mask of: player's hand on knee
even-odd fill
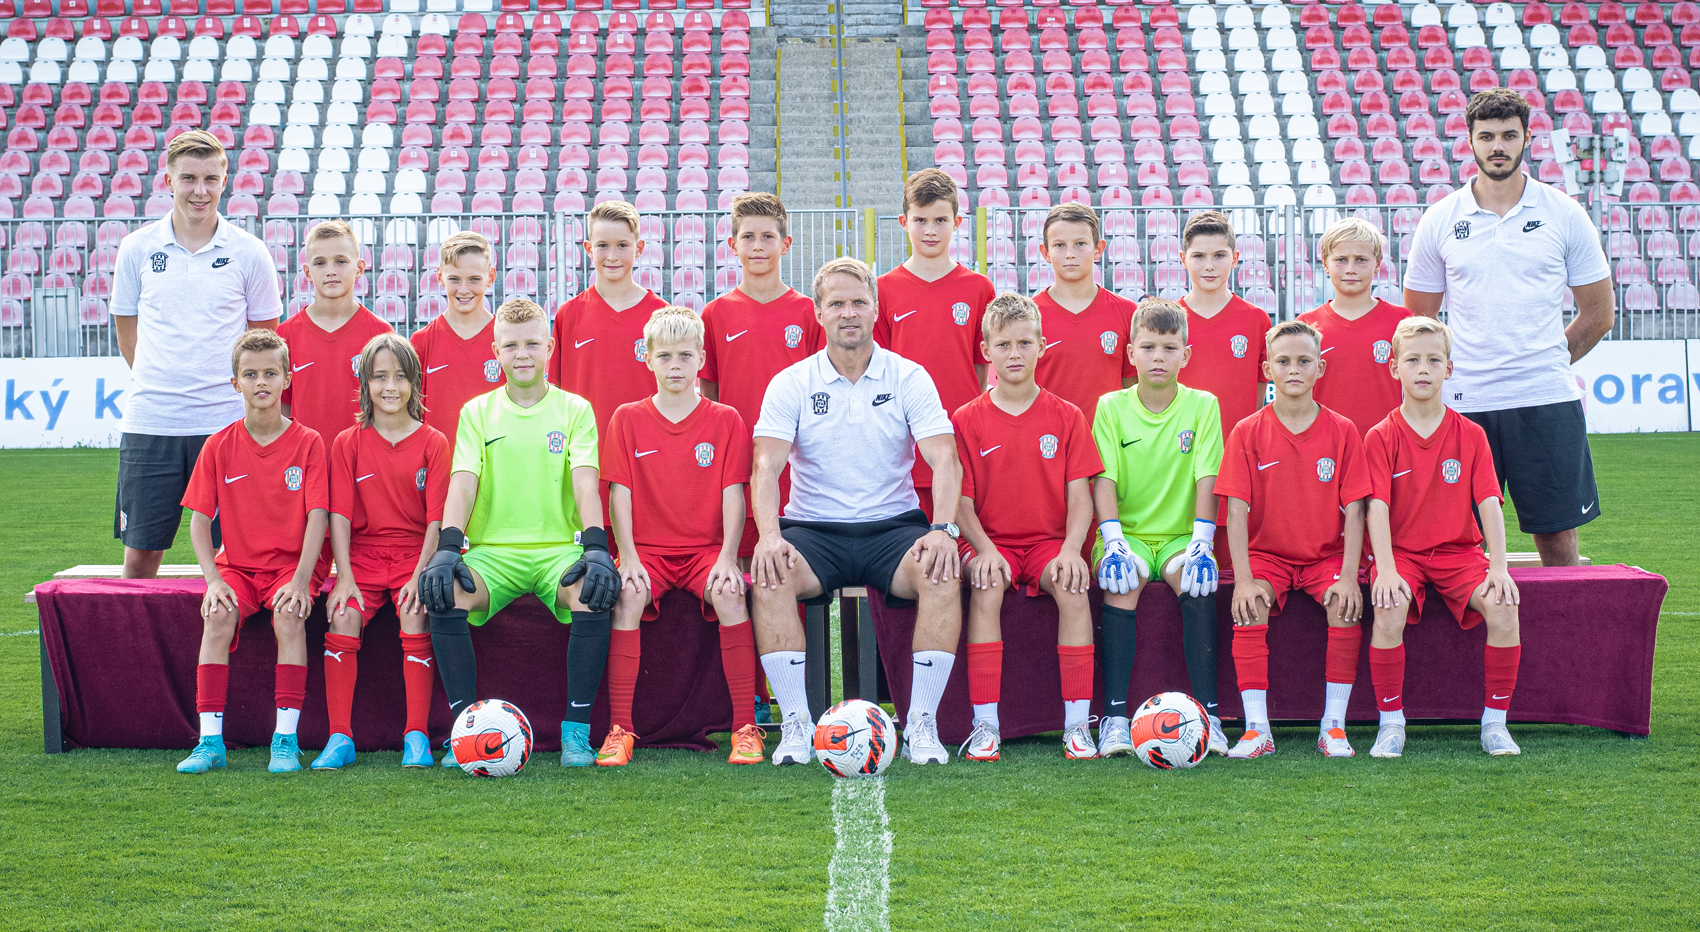
[[[1054,560],[1052,568],[1052,583],[1058,590],[1079,594],[1088,593],[1091,583],[1091,570],[1085,559],[1075,550],[1066,549]]]
[[[764,588],[777,588],[787,581],[787,571],[795,565],[798,552],[780,535],[763,535],[758,542],[752,557],[751,566],[752,579],[757,586]]]
[[[363,596],[351,574],[344,570],[337,577],[337,582],[327,601],[327,615],[340,617],[345,615],[350,602],[354,603],[360,613],[364,614],[365,609]]]
[[[1515,583],[1511,578],[1507,570],[1490,569],[1484,582],[1477,589],[1475,594],[1498,605],[1515,605],[1520,603],[1520,593]]]
[[[1261,623],[1268,608],[1268,595],[1262,586],[1252,579],[1236,579],[1231,606],[1232,617],[1235,626],[1253,626]]]
[[[564,589],[582,580],[579,598],[592,613],[607,611],[612,608],[618,598],[622,585],[619,573],[608,551],[606,530],[601,527],[584,528],[580,536],[583,552],[580,558],[561,576],[560,585]]]
[[[1213,593],[1218,589],[1218,568],[1212,550],[1215,528],[1214,522],[1201,519],[1196,519],[1191,541],[1184,555],[1181,570],[1181,591],[1190,596],[1199,597]],[[1167,572],[1173,572],[1175,563],[1171,562]]]
[[[921,566],[922,574],[936,584],[953,580],[960,569],[960,552],[955,539],[943,531],[929,531],[912,546],[910,553]]]
[[[711,570],[706,586],[708,592],[740,597],[745,591],[744,577],[735,560],[720,558]]]
[[[1326,590],[1324,597],[1324,607],[1334,619],[1343,623],[1357,623],[1362,617],[1362,593],[1354,575],[1344,575]]]
[[[987,553],[978,553],[968,561],[965,574],[975,588],[984,590],[1006,586],[1010,584],[1012,576],[1007,560],[994,548]]]
[[[274,594],[271,606],[275,616],[279,614],[304,617],[311,608],[313,597],[307,590],[307,586],[292,579],[279,588]]]
[[[208,583],[201,605],[201,614],[204,620],[222,607],[232,613],[238,612],[238,600],[232,588],[220,577]]]
[[[398,614],[417,615],[423,611],[423,606],[419,592],[419,580],[417,575],[407,582],[396,595],[395,602]]]
[[[1099,564],[1098,579],[1100,587],[1110,593],[1121,595],[1136,589],[1150,576],[1150,570],[1142,558],[1133,553],[1123,533],[1120,521],[1112,519],[1100,523],[1100,532],[1104,542],[1105,552]]]
[[[468,593],[474,592],[476,584],[470,568],[466,566],[461,554],[461,548],[465,541],[464,533],[458,528],[447,527],[440,530],[437,548],[421,573],[419,587],[422,601],[429,612],[443,613],[453,610],[455,605],[454,589],[457,584]]]
[[[646,570],[643,566],[640,559],[634,554],[629,557],[623,554],[618,567],[620,576],[622,596],[627,590],[637,595],[645,595],[651,590],[651,584]]]
[[[1383,569],[1378,574],[1372,585],[1372,598],[1373,606],[1378,609],[1396,609],[1402,607],[1413,596],[1410,587],[1397,572],[1389,569]]]

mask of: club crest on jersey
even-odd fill
[[[965,302],[957,302],[952,305],[952,319],[955,324],[959,326],[965,326],[968,321],[970,313],[970,306]]]
[[[830,395],[825,392],[816,392],[811,397],[813,413],[817,415],[827,415],[829,408],[829,403]]]
[[[1059,442],[1056,436],[1049,434],[1044,434],[1039,441],[1039,447],[1041,456],[1046,459],[1050,459],[1054,458],[1058,450]]]
[[[416,473],[415,478],[416,490],[422,491],[426,488],[427,468],[420,468]]]
[[[1230,340],[1230,349],[1235,358],[1243,358],[1246,354],[1249,344],[1248,339],[1243,335],[1235,335]]]
[[[1466,240],[1469,238],[1471,230],[1471,223],[1467,220],[1457,222],[1452,231],[1455,238],[1460,241]]]
[[[704,442],[697,445],[694,449],[695,460],[700,467],[708,467],[712,464],[714,456],[714,448],[712,444]]]
[[[566,439],[565,434],[559,431],[551,431],[546,436],[548,451],[553,454],[562,454],[564,450]]]
[[[301,490],[303,481],[303,472],[301,468],[297,467],[290,467],[284,471],[284,483],[287,490],[292,492]]]
[[[1336,470],[1336,464],[1331,458],[1323,457],[1318,460],[1316,464],[1318,479],[1323,482],[1330,482],[1334,478]]]
[[[801,327],[796,325],[792,325],[786,327],[783,333],[785,344],[788,348],[796,348],[800,345],[803,335],[803,331]]]
[[[635,357],[638,362],[647,362],[647,343],[645,339],[639,339],[634,342],[634,353]]]
[[[1193,448],[1195,436],[1195,432],[1191,430],[1183,430],[1178,435],[1178,442],[1180,451],[1184,454],[1190,454]]]
[[[493,383],[497,381],[500,375],[500,369],[499,362],[493,358],[484,362],[484,376],[487,382]]]
[[[1100,334],[1100,344],[1105,354],[1113,354],[1119,341],[1118,334],[1114,331],[1106,331]]]
[[[168,262],[168,254],[162,251],[158,251],[150,256],[151,268],[154,273],[162,273],[167,270]]]
[[[1441,470],[1441,474],[1444,481],[1448,483],[1457,483],[1461,477],[1461,473],[1462,469],[1460,461],[1456,459],[1447,459],[1442,463]]]
[[[1390,341],[1385,340],[1375,341],[1372,347],[1372,353],[1375,364],[1385,364],[1391,359],[1392,347]]]
[[[360,374],[360,354],[357,354],[351,357],[351,369],[354,376],[358,378]]]

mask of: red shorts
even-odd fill
[[[1030,598],[1043,594],[1040,584],[1046,569],[1061,553],[1063,540],[1050,540],[1022,548],[995,544],[996,548],[1010,567],[1012,589],[1017,589]],[[959,550],[964,562],[976,554],[966,539],[959,539]]]
[[[238,602],[238,616],[236,628],[229,650],[234,653],[239,643],[241,625],[245,619],[263,610],[269,610],[275,594],[291,580],[295,572],[294,568],[283,570],[265,570],[250,572],[223,565],[219,569],[220,576],[235,594]],[[320,593],[322,579],[316,577],[309,582],[308,594],[315,599]]]
[[[1340,579],[1344,555],[1337,555],[1309,565],[1294,564],[1272,554],[1253,551],[1250,555],[1250,566],[1253,578],[1269,583],[1274,593],[1274,603],[1269,613],[1270,617],[1279,616],[1290,592],[1297,589],[1309,595],[1320,605],[1324,605],[1326,590]]]
[[[363,624],[369,622],[387,601],[396,601],[402,588],[414,579],[423,543],[383,542],[373,543],[354,541],[350,548],[351,569],[366,607],[361,612]]]
[[[1442,548],[1419,554],[1394,549],[1394,569],[1410,587],[1413,596],[1407,623],[1418,623],[1426,596],[1426,584],[1432,584],[1462,629],[1470,629],[1484,621],[1483,616],[1467,606],[1469,601],[1486,577],[1489,565],[1485,552],[1474,546]]]
[[[687,591],[701,600],[704,620],[717,621],[718,617],[709,601],[704,597],[709,578],[719,556],[719,547],[691,554],[679,555],[663,554],[638,548],[638,557],[649,577],[652,599],[643,611],[642,620],[651,621],[659,617],[658,603],[663,595],[675,589]]]

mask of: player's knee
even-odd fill
[[[1516,636],[1519,632],[1519,618],[1517,606],[1513,604],[1489,605],[1483,607],[1483,616],[1489,634],[1497,636]]]
[[[746,620],[747,612],[744,596],[738,593],[724,592],[711,592],[708,597],[708,602],[715,612],[722,624],[738,624]]]
[[[305,617],[301,614],[279,610],[273,612],[272,624],[274,631],[279,638],[304,636],[305,624]]]
[[[1394,609],[1376,608],[1373,625],[1375,633],[1380,634],[1400,635],[1406,625],[1407,617],[1407,610],[1402,606]]]
[[[234,636],[237,624],[237,612],[220,605],[204,617],[204,636],[211,639],[228,640]]]
[[[1075,592],[1059,588],[1052,595],[1060,610],[1085,610],[1089,608],[1089,592],[1084,590]]]
[[[1106,592],[1104,596],[1104,605],[1113,608],[1124,610],[1135,610],[1144,587],[1140,585],[1133,588],[1128,593],[1120,593]]]

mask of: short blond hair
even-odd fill
[[[954,180],[939,168],[925,168],[911,175],[904,185],[902,207],[905,215],[911,207],[924,207],[942,200],[949,202],[953,215],[959,211],[959,190]]]
[[[812,281],[812,293],[816,308],[820,307],[823,299],[823,291],[826,280],[833,274],[846,274],[854,276],[867,287],[877,309],[878,303],[877,286],[873,272],[866,264],[852,257],[840,257],[827,262],[818,269]]]
[[[645,324],[643,332],[647,351],[653,352],[656,346],[693,341],[698,348],[703,347],[705,328],[701,317],[691,308],[675,305],[670,305],[655,310]]]
[[[1271,347],[1278,338],[1289,336],[1301,336],[1311,339],[1320,351],[1321,347],[1322,335],[1319,330],[1308,322],[1295,319],[1281,322],[1265,331],[1265,338],[1266,348]]]
[[[228,168],[228,156],[223,146],[216,137],[204,130],[191,130],[182,133],[174,138],[167,146],[165,154],[165,166],[168,170],[181,158],[217,158]]]
[[[1055,223],[1066,222],[1083,223],[1090,226],[1094,243],[1101,239],[1101,222],[1096,212],[1088,205],[1076,201],[1057,205],[1049,210],[1045,218],[1042,229],[1042,240],[1048,244],[1048,228]]]
[[[1449,360],[1452,351],[1453,341],[1453,334],[1449,326],[1435,319],[1421,316],[1411,316],[1401,320],[1397,326],[1391,340],[1394,357],[1397,359],[1402,341],[1418,335],[1431,334],[1440,335],[1443,339],[1446,353]]]
[[[482,256],[493,269],[495,262],[494,251],[489,240],[481,234],[473,231],[463,231],[454,234],[443,240],[439,247],[439,268],[448,268],[454,266],[459,260],[461,256],[475,253]]]
[[[781,240],[789,236],[788,213],[783,203],[777,195],[765,192],[751,192],[736,197],[733,201],[731,211],[731,235],[737,238],[743,219],[762,217],[774,219]]]
[[[231,352],[232,376],[239,376],[241,356],[245,353],[280,352],[282,364],[285,370],[290,369],[290,356],[287,342],[274,331],[261,328],[255,328],[244,332],[235,343]]]
[[[359,392],[359,411],[355,422],[362,427],[369,427],[374,421],[374,406],[370,397],[368,386],[376,367],[376,357],[380,352],[389,351],[394,356],[411,388],[406,408],[409,417],[417,421],[423,421],[423,383],[420,359],[410,342],[392,331],[376,335],[363,348],[358,364]]]
[[[523,298],[514,298],[506,301],[497,308],[494,317],[495,322],[511,325],[523,324],[536,320],[544,320],[547,324],[547,316],[542,307],[530,300]]]
[[[1378,266],[1384,257],[1384,239],[1381,233],[1366,220],[1360,217],[1347,217],[1330,226],[1319,242],[1319,257],[1325,261],[1341,244],[1349,242],[1366,242],[1371,245],[1376,262]]]
[[[1183,342],[1188,338],[1187,311],[1179,304],[1171,300],[1155,297],[1149,297],[1140,302],[1132,318],[1130,328],[1130,341],[1139,330],[1143,329],[1160,335],[1179,334]]]
[[[998,295],[987,305],[982,320],[983,337],[989,342],[994,333],[1009,325],[1024,322],[1032,322],[1042,339],[1041,311],[1034,300],[1018,293],[1007,292]]]
[[[594,206],[587,216],[586,231],[598,221],[622,222],[628,225],[634,235],[639,235],[640,215],[635,206],[625,200],[609,200]]]
[[[323,221],[315,225],[308,231],[303,249],[307,248],[321,241],[339,238],[346,238],[353,242],[358,257],[360,243],[353,230],[347,222],[339,219],[332,219]]]

